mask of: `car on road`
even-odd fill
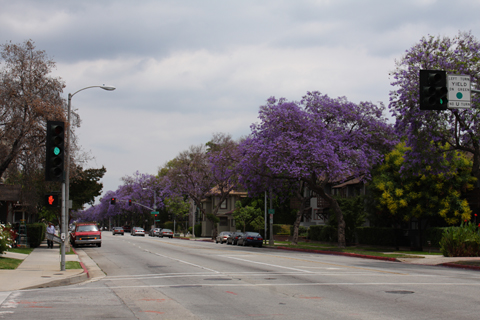
[[[134,236],[145,236],[145,232],[143,228],[139,227],[134,227],[131,232],[131,235]]]
[[[86,222],[84,223],[77,223],[74,230],[70,234],[70,241],[74,249],[80,245],[96,245],[97,247],[101,247],[101,232],[98,228],[95,222],[90,223]]]
[[[216,243],[218,243],[222,244],[227,241],[228,238],[231,233],[232,232],[223,231],[218,234],[216,238]]]
[[[161,229],[162,228],[152,228],[151,230],[150,228],[149,235],[149,236],[154,237],[154,236],[158,236]]]
[[[112,231],[112,235],[114,235],[119,234],[124,235],[124,229],[121,227],[113,227]]]
[[[174,238],[173,237],[173,231],[170,229],[161,229],[161,231],[159,233],[159,237],[163,238],[164,237]]]
[[[245,232],[239,237],[237,241],[237,245],[242,246],[250,246],[248,245],[262,247],[263,242],[263,238],[259,233],[255,232]]]
[[[124,232],[131,232],[131,227],[132,226],[127,225],[123,226]]]
[[[229,244],[236,245],[239,237],[244,233],[240,232],[233,232],[227,239],[226,243]]]

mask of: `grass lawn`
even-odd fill
[[[469,261],[464,261],[452,262],[455,264],[464,265],[480,267],[480,260],[471,260]]]
[[[0,257],[0,269],[15,269],[24,261],[20,259],[7,258],[5,257]]]
[[[441,253],[436,252],[432,253],[419,251],[396,251],[391,248],[386,248],[363,246],[351,246],[344,248],[340,248],[335,245],[322,243],[312,242],[300,242],[296,245],[292,245],[289,241],[275,241],[275,246],[280,246],[292,248],[315,250],[350,253],[364,255],[393,258],[412,258],[416,257],[421,258],[423,257],[416,255],[441,255]]]
[[[25,254],[29,254],[35,249],[31,248],[10,248],[12,249],[8,249],[8,252],[18,253]]]
[[[82,268],[81,264],[77,261],[66,261],[65,264],[65,269],[82,269]]]

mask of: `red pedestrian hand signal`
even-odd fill
[[[51,205],[53,205],[55,199],[54,198],[51,194],[48,198],[48,203]]]

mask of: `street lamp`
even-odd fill
[[[68,109],[67,117],[68,127],[67,142],[65,150],[66,152],[66,164],[64,189],[65,195],[63,198],[64,199],[64,203],[62,207],[62,218],[63,222],[61,228],[62,238],[65,238],[62,242],[61,251],[61,271],[65,271],[65,241],[67,240],[65,234],[68,226],[67,223],[67,217],[70,216],[66,213],[69,209],[69,182],[70,160],[71,124],[71,100],[74,95],[81,91],[92,88],[100,88],[108,91],[112,91],[116,89],[114,86],[98,85],[96,86],[89,86],[81,89],[77,91],[72,94],[68,94]]]

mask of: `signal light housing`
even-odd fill
[[[111,198],[111,202],[110,203],[111,205],[115,205],[116,203],[116,198]]]
[[[59,195],[55,193],[51,193],[46,195],[45,196],[45,205],[47,208],[51,208],[58,207],[59,203]]]
[[[448,110],[448,102],[447,95],[448,97],[447,76],[446,71],[438,70],[420,70],[420,82],[419,80],[420,88],[420,110]]]
[[[47,121],[46,140],[46,154],[45,177],[45,181],[64,181],[64,140],[65,126],[64,122],[58,121]]]

